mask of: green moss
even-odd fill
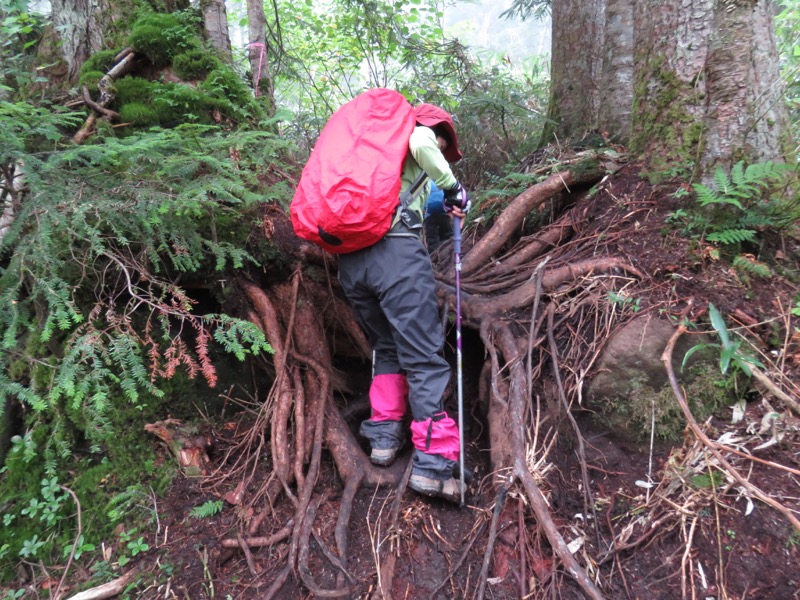
[[[156,468],[163,453],[156,439],[144,430],[144,424],[162,418],[159,402],[152,398],[135,408],[121,395],[110,401],[114,408],[107,411],[105,422],[107,431],[97,448],[87,448],[84,429],[95,425],[78,407],[64,406],[60,417],[57,406],[52,414],[57,415],[51,422],[28,420],[28,452],[23,451],[25,445],[20,438],[5,463],[5,469],[0,476],[0,522],[3,528],[2,542],[9,545],[4,555],[0,552],[0,582],[15,578],[14,568],[25,543],[35,536],[45,541],[35,557],[47,565],[62,563],[64,549],[70,547],[76,534],[75,505],[71,496],[56,490],[54,498],[46,488],[61,484],[73,491],[81,504],[83,541],[96,545],[115,542],[114,529],[121,524],[127,529],[147,524],[152,518],[152,494],[163,495],[177,471],[172,461]],[[183,378],[172,384],[175,396],[196,397],[195,383]],[[70,444],[66,452],[47,451],[55,440]],[[84,560],[90,561],[98,557],[87,554]],[[40,507],[32,514],[30,506]]]
[[[122,106],[120,110],[120,120],[124,123],[130,123],[137,127],[146,127],[158,124],[159,120],[156,110],[150,106],[136,102],[132,102]]]
[[[662,154],[649,153],[648,158],[650,165],[650,179],[654,183],[676,176],[688,178],[694,168],[695,160],[701,145],[704,128],[702,122],[689,111],[689,107],[702,101],[695,81],[683,81],[668,68],[662,55],[652,55],[647,62],[647,68],[643,69],[634,85],[633,122],[630,146],[632,151],[640,153],[648,150],[656,139],[658,148],[664,150]]]
[[[196,49],[177,55],[173,61],[173,69],[176,75],[183,80],[192,81],[205,79],[208,74],[214,70],[222,67],[222,63],[212,52],[201,49]]]
[[[145,55],[155,67],[161,67],[167,66],[170,62],[172,57],[172,50],[169,46],[169,43],[162,34],[162,29],[155,25],[142,25],[133,30],[129,38],[129,42],[135,51]]]
[[[155,90],[154,84],[145,79],[137,77],[125,77],[116,81],[114,85],[115,94],[119,105],[123,105],[129,103],[149,103],[154,94]]]
[[[118,50],[101,50],[91,55],[82,66],[81,71],[81,75],[92,72],[100,72],[105,75],[115,64],[115,59],[119,52]]]
[[[632,381],[632,391],[628,396],[605,401],[598,411],[600,421],[632,442],[647,443],[650,438],[653,418],[655,418],[655,439],[662,442],[676,442],[681,440],[686,424],[686,420],[670,386],[666,385],[659,390],[655,390],[643,381]],[[734,404],[739,398],[737,391],[737,383],[734,377],[723,377],[718,369],[705,365],[697,368],[690,383],[685,385],[685,393],[692,413],[697,421],[701,422],[721,410]]]
[[[192,24],[188,23],[179,16],[172,13],[149,13],[139,18],[134,24],[128,42],[134,50],[145,55],[155,67],[166,67],[176,55],[201,46],[201,40],[200,33]]]
[[[105,74],[99,71],[87,71],[80,74],[79,84],[82,86],[87,86],[90,90],[94,89]]]

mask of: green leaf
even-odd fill
[[[729,334],[723,317],[716,307],[710,302],[708,306],[709,310],[709,313],[712,325],[719,335],[723,348],[729,348],[731,345]]]
[[[719,347],[719,345],[715,344],[698,344],[689,349],[685,354],[682,361],[681,365],[681,369],[683,369],[691,356],[698,351],[708,348]]]

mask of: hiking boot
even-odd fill
[[[460,504],[461,500],[461,485],[459,480],[452,477],[446,480],[439,480],[419,475],[412,475],[408,483],[408,487],[420,494],[431,497],[436,497],[441,498],[451,503]]]
[[[371,463],[379,466],[386,467],[390,466],[394,461],[399,450],[398,446],[393,448],[378,449],[376,448],[371,449],[370,459]]]
[[[464,470],[464,480],[466,485],[470,485],[474,482],[475,478],[474,472],[470,468],[465,465]],[[453,478],[460,481],[460,466],[458,462],[454,465],[453,474]]]

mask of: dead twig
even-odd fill
[[[783,402],[786,406],[800,416],[800,404],[790,396],[784,392],[763,372],[755,366],[751,366],[752,375],[761,383],[777,398]]]
[[[497,494],[495,505],[492,516],[486,549],[479,578],[480,583],[477,592],[475,596],[476,600],[483,600],[488,577],[488,573],[497,533],[497,526],[511,483],[501,486]]]

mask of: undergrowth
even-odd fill
[[[18,561],[63,565],[65,549],[74,547],[86,565],[96,561],[98,543],[116,544],[117,529],[133,530],[154,517],[154,499],[167,488],[173,469],[158,462],[155,440],[147,438],[142,425],[172,414],[196,415],[197,389],[214,389],[222,376],[216,367],[227,353],[241,366],[246,358],[272,350],[261,331],[249,322],[212,311],[226,300],[235,271],[257,262],[244,249],[262,202],[285,202],[290,194],[286,185],[264,186],[261,177],[287,150],[287,144],[266,132],[226,132],[214,126],[189,125],[80,146],[62,145],[62,131],[76,124],[75,119],[22,103],[0,102],[0,127],[9,142],[0,147],[0,162],[15,174],[19,210],[0,240],[0,413],[19,414],[19,422],[3,418],[0,439],[14,440],[0,448],[0,459],[5,459],[0,496],[4,533],[0,548],[0,579],[12,578]],[[186,285],[201,281],[213,302],[200,305]],[[82,517],[80,529],[76,518],[79,503]]]

